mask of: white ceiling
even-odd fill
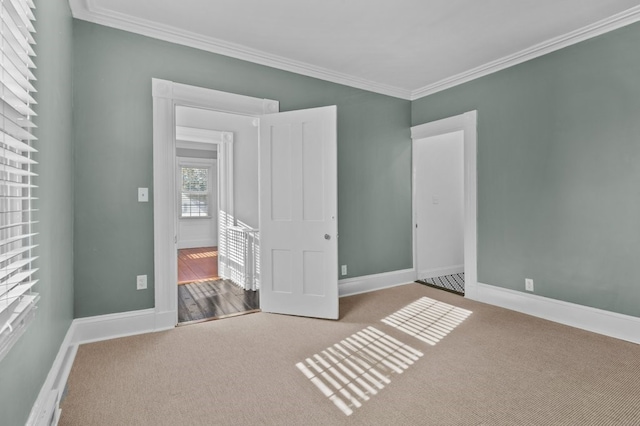
[[[613,29],[640,20],[640,0],[316,0],[69,0],[74,17],[274,67],[407,99],[414,99],[509,66]]]

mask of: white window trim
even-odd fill
[[[177,186],[180,190],[176,192],[178,197],[177,203],[178,205],[178,216],[180,220],[195,220],[210,219],[214,217],[212,214],[212,199],[213,177],[212,170],[216,160],[214,159],[208,159],[188,157],[178,157],[177,180],[178,178]],[[208,210],[209,214],[205,216],[182,216],[182,180],[181,169],[182,167],[203,168],[208,169],[208,183],[207,192]]]

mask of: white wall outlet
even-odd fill
[[[147,275],[138,275],[136,280],[137,290],[140,290],[147,289]]]
[[[148,192],[148,188],[138,188],[138,201],[141,202],[148,202],[149,200]]]
[[[532,279],[525,278],[525,290],[533,292],[534,290],[534,283]]]
[[[347,275],[347,265],[341,265],[341,275]]]

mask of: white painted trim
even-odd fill
[[[458,131],[463,131],[464,159],[464,248],[465,297],[474,299],[477,285],[477,111],[474,110],[455,116],[411,127],[412,150],[422,139]],[[416,169],[415,159],[412,154],[412,208],[413,264],[415,269],[417,264],[417,214],[415,201],[417,196]]]
[[[201,143],[201,145],[205,144],[213,149],[212,144],[222,142],[224,132],[212,130],[194,128],[183,126],[176,126],[176,140],[180,141],[177,146],[181,148],[186,148],[189,142]],[[208,149],[206,148],[198,148],[201,149]]]
[[[210,158],[205,158],[189,157],[177,156],[178,167],[184,166],[188,167],[192,166],[193,167],[212,168],[217,160]]]
[[[173,328],[175,324],[171,321],[164,320],[156,315],[154,309],[145,309],[147,310],[134,311],[83,318],[73,320],[65,336],[45,381],[33,406],[26,424],[28,426],[48,426],[58,422],[51,423],[52,418],[58,418],[60,414],[59,406],[79,345],[82,344],[151,332],[155,332]]]
[[[631,24],[640,20],[640,6],[636,6],[604,19],[501,58],[413,90],[406,89],[369,80],[299,61],[293,60],[215,38],[207,37],[188,31],[96,7],[92,0],[69,0],[73,16],[75,18],[150,37],[283,70],[331,82],[412,101],[487,75],[544,55]]]
[[[128,336],[164,330],[173,328],[175,324],[168,326],[157,326],[155,319],[155,309],[147,309],[120,313],[103,315],[81,318],[74,320],[75,331],[73,341],[74,344],[82,344]]]
[[[31,426],[49,425],[52,418],[59,418],[59,403],[63,395],[66,384],[77,350],[77,346],[73,342],[75,331],[75,324],[72,322],[60,346],[57,354],[36,400],[33,405],[29,416],[26,425]]]
[[[217,214],[218,226],[218,243],[215,244],[218,246],[218,273],[221,278],[230,279],[229,268],[228,242],[230,241],[229,218],[235,218],[234,185],[234,167],[233,148],[234,134],[231,132],[223,132],[222,143],[218,144],[217,166],[218,174],[218,210]],[[224,235],[225,244],[220,244]]]
[[[558,300],[548,298],[533,294],[506,289],[478,282],[476,295],[473,299],[482,302],[523,313],[592,332],[627,341],[640,344],[640,318]]]
[[[435,136],[437,136],[464,130],[465,119],[464,114],[458,115],[438,120],[414,126],[411,127],[411,137],[414,141]]]
[[[338,282],[339,297],[349,296],[402,285],[413,282],[415,279],[416,273],[414,269],[401,270],[344,279]]]
[[[275,100],[263,99],[226,92],[178,83],[162,79],[152,78],[152,94],[153,98],[170,100],[174,101],[174,106],[183,106],[207,109],[241,115],[259,117],[260,115],[279,112],[279,102]]]
[[[460,265],[455,265],[451,266],[432,269],[428,270],[418,271],[417,278],[421,279],[439,277],[441,276],[462,273],[464,272],[464,265],[462,264]]]
[[[188,149],[204,151],[217,151],[217,146],[218,142],[198,142],[181,140],[177,135],[176,140],[176,149]],[[216,158],[214,154],[214,159]]]
[[[180,249],[189,249],[193,248],[212,247],[217,246],[218,241],[214,239],[200,239],[196,240],[178,241],[177,248]],[[187,218],[188,219],[180,219],[183,220],[191,220]]]
[[[496,72],[567,47],[631,24],[640,20],[640,6],[636,6],[617,14],[570,32],[535,45],[528,48],[444,79],[417,89],[413,90],[409,99],[413,101],[432,94]]]
[[[190,31],[127,15],[114,12],[94,5],[92,0],[69,0],[74,18],[83,20],[177,44],[187,46],[214,53],[319,79],[408,100],[412,94],[410,90],[397,87],[369,80],[304,62],[290,59],[242,45],[211,37],[204,36]]]
[[[154,184],[154,275],[155,316],[154,327],[167,328],[175,326],[177,322],[177,234],[178,230],[177,205],[175,201],[176,187],[176,158],[175,154],[176,140],[175,111],[177,106],[185,106],[255,117],[279,111],[279,101],[256,98],[176,83],[154,78],[152,82],[153,108],[153,162]],[[223,132],[218,154],[219,210],[223,210],[233,217],[234,211],[233,189],[233,132]],[[220,274],[224,277],[224,265],[220,265]],[[219,234],[225,231],[219,226]],[[152,323],[146,320],[147,327]]]
[[[26,425],[31,426],[49,425],[48,420],[54,415],[53,408],[56,407],[64,390],[79,344],[170,329],[173,325],[151,324],[159,318],[152,309],[77,319],[73,321],[67,332],[45,381],[33,406]],[[640,344],[640,318],[552,299],[477,282],[477,291],[473,300],[497,306],[574,327],[634,343]],[[416,272],[412,269],[403,270],[347,279],[339,281],[340,296],[343,297],[411,283]]]

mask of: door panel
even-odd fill
[[[292,268],[291,250],[279,250],[275,249],[271,250],[272,256],[272,286],[273,292],[280,293],[290,294],[293,288],[292,281],[292,276],[291,272]]]
[[[261,248],[261,310],[269,312],[334,319],[338,319],[337,198],[337,155],[336,106],[267,115],[261,118],[260,131],[260,218]]]
[[[324,287],[323,276],[323,270],[325,261],[324,257],[324,253],[313,251],[303,251],[303,294],[313,296],[323,296],[327,293]]]

